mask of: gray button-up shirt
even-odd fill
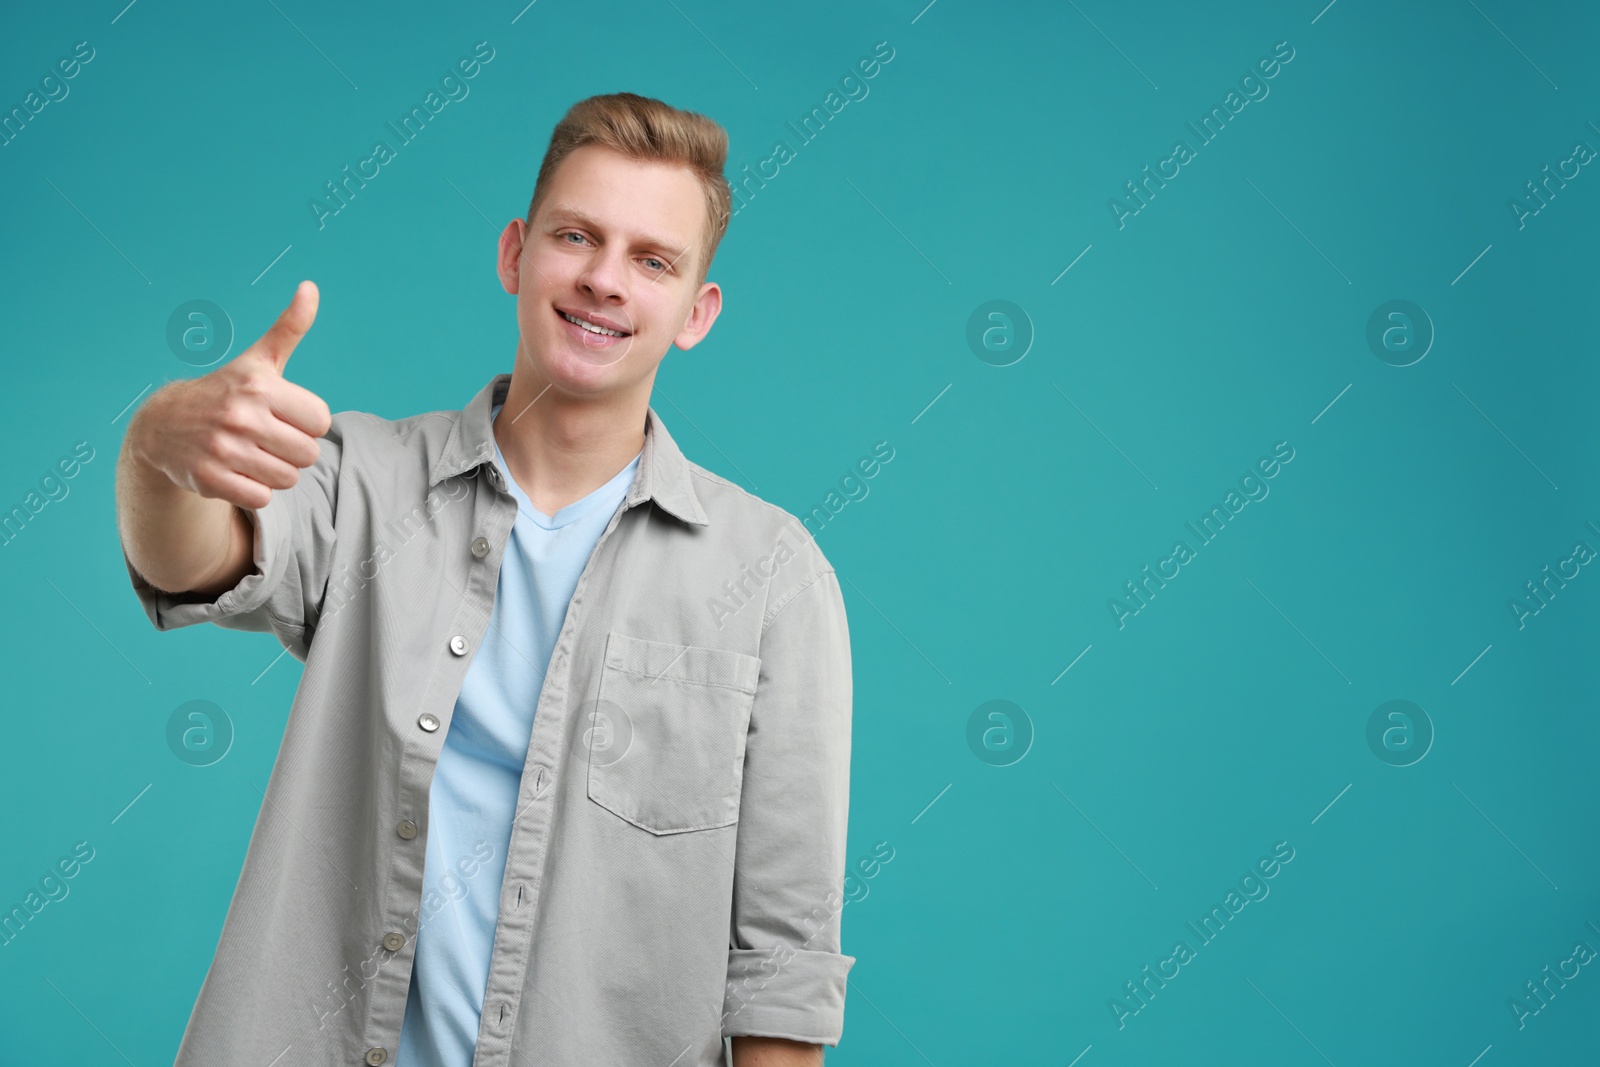
[[[798,519],[684,458],[652,407],[637,474],[579,578],[538,697],[506,863],[473,1067],[685,1067],[723,1063],[725,1037],[762,1034],[836,1046],[852,956],[840,954],[852,705],[851,660],[842,592],[833,569]],[[499,374],[461,411],[435,411],[395,421],[352,410],[335,413],[316,463],[254,515],[254,572],[214,599],[158,592],[127,566],[140,602],[158,630],[202,623],[273,634],[305,667],[215,956],[188,1022],[175,1067],[246,1067],[392,1063],[408,994],[417,925],[441,904],[422,896],[431,779],[471,657],[485,634],[517,505],[495,463],[490,412],[509,390],[510,374]]]

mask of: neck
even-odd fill
[[[542,514],[551,515],[604,485],[638,455],[644,442],[649,392],[592,399],[567,395],[536,376],[524,360],[518,360],[502,406],[491,429],[513,479]]]

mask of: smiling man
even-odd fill
[[[796,518],[686,459],[648,401],[660,360],[705,338],[721,308],[721,289],[704,278],[729,218],[725,130],[707,118],[626,92],[578,102],[555,128],[527,214],[501,232],[497,272],[516,302],[519,336],[512,373],[495,375],[461,411],[435,411],[395,421],[328,406],[281,375],[316,314],[317,291],[309,282],[259,343],[213,373],[158,390],[131,420],[118,471],[118,517],[127,570],[143,607],[158,630],[200,623],[273,633],[306,666],[216,953],[183,1036],[176,1067],[290,1063],[467,1067],[597,1064],[762,1067],[814,1064],[841,1038],[848,957],[839,951],[850,751],[851,661],[841,588],[832,567]]]

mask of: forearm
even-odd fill
[[[748,1036],[733,1036],[732,1041],[733,1067],[820,1067],[824,1061],[823,1046],[780,1038]]]
[[[171,592],[200,590],[235,556],[239,533],[251,531],[249,516],[224,499],[203,497],[180,487],[138,455],[143,409],[135,416],[124,439],[117,466],[116,500],[118,529],[130,561],[142,577],[161,590]]]

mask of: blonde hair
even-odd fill
[[[701,114],[678,109],[659,100],[625,92],[588,97],[572,106],[554,129],[536,180],[534,193],[526,217],[530,226],[558,166],[577,148],[591,144],[602,145],[637,160],[686,166],[699,182],[704,193],[707,220],[702,237],[703,256],[699,259],[697,286],[705,281],[706,273],[731,217],[731,189],[723,173],[728,149],[728,134],[720,124]]]

